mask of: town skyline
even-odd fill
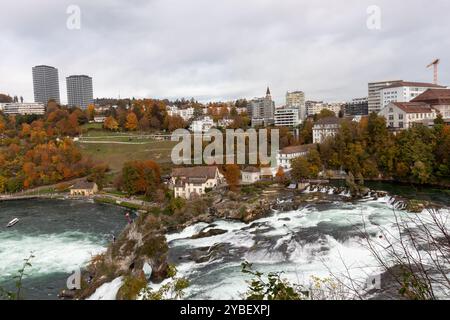
[[[5,6],[10,15],[0,22],[5,37],[0,42],[7,50],[0,64],[0,88],[2,92],[25,97],[25,101],[33,101],[31,66],[43,64],[54,66],[60,70],[60,92],[65,92],[65,77],[72,74],[87,74],[93,77],[95,84],[95,97],[127,97],[164,99],[193,98],[201,102],[235,100],[241,98],[251,99],[263,95],[265,87],[269,86],[277,105],[282,105],[286,91],[303,90],[309,100],[346,101],[367,95],[367,83],[392,79],[402,79],[421,82],[432,82],[432,71],[425,66],[435,58],[448,56],[450,48],[448,41],[435,32],[436,28],[448,29],[448,23],[443,18],[431,26],[414,24],[421,12],[422,1],[411,1],[406,9],[400,4],[390,4],[386,1],[377,1],[381,12],[381,30],[370,30],[366,26],[368,1],[350,2],[343,5],[331,4],[325,7],[321,4],[288,1],[281,4],[272,1],[256,2],[242,6],[237,2],[221,4],[216,9],[206,2],[197,1],[189,7],[181,2],[174,6],[157,1],[137,3],[133,10],[124,10],[132,22],[129,26],[117,25],[113,21],[122,21],[121,13],[124,5],[117,3],[100,7],[85,1],[77,1],[82,15],[80,29],[72,31],[66,27],[68,1],[26,5],[38,11],[34,13],[22,12],[21,0]],[[412,39],[418,31],[426,43],[417,49]],[[449,4],[439,1],[428,6],[440,8],[438,14],[444,13]],[[447,73],[441,73],[440,84],[446,85],[450,82]],[[444,71],[449,63],[443,59],[440,68]],[[17,15],[21,15],[26,24],[16,20]],[[346,11],[345,15],[329,14],[333,12]],[[267,17],[263,22],[256,22],[261,15]],[[66,96],[62,94],[62,102],[66,103]]]

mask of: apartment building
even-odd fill
[[[45,65],[40,65],[32,68],[33,85],[34,93],[34,101],[37,103],[47,104],[49,100],[54,100],[58,103],[60,103],[60,97],[59,82],[58,69],[54,67]]]
[[[300,113],[300,112],[299,108],[295,107],[296,106],[292,107],[285,106],[280,108],[275,109],[274,117],[275,122],[275,126],[291,127],[295,127],[301,124]]]
[[[185,108],[183,109],[176,106],[167,106],[167,112],[169,116],[179,116],[186,122],[194,118],[194,108],[192,107]]]
[[[7,115],[41,115],[45,114],[45,107],[44,103],[2,103],[4,104],[0,104],[0,111]]]
[[[366,97],[364,98],[358,98],[352,99],[352,101],[345,104],[344,107],[344,115],[347,116],[363,116],[368,115],[368,98]]]
[[[306,104],[306,112],[307,116],[315,116],[313,115],[318,114],[324,109],[326,109],[331,111],[335,113],[336,117],[345,105],[341,103],[326,103],[322,101],[307,101]]]
[[[445,89],[446,87],[430,83],[410,82],[400,81],[387,86],[380,89],[380,104],[382,109],[392,102],[409,102],[427,90],[432,88],[435,89]]]
[[[297,108],[299,111],[299,118],[301,121],[305,120],[306,116],[305,95],[306,94],[302,91],[296,91],[292,92],[287,92],[286,95],[286,107],[291,108]]]
[[[68,105],[74,107],[79,107],[83,109],[87,109],[88,105],[93,104],[93,91],[92,78],[86,75],[73,75],[66,78],[67,89]]]
[[[388,81],[374,82],[368,83],[368,112],[369,114],[373,112],[377,113],[382,109],[381,102],[381,97],[380,90],[394,83],[402,82],[404,80],[392,80]]]

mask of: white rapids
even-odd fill
[[[203,223],[190,226],[180,232],[167,235],[173,262],[177,265],[179,273],[189,279],[191,284],[187,292],[187,299],[240,299],[246,290],[249,277],[241,272],[241,262],[246,261],[253,263],[256,270],[266,273],[271,272],[283,272],[283,278],[299,284],[309,284],[312,276],[324,278],[332,275],[351,275],[352,279],[364,282],[369,277],[380,273],[377,263],[361,238],[361,233],[364,229],[378,242],[386,241],[381,236],[380,227],[391,232],[394,236],[399,233],[394,220],[392,199],[386,196],[377,200],[367,199],[355,202],[336,202],[325,205],[311,205],[296,211],[279,213],[275,211],[271,216],[257,220],[247,225],[241,222],[220,220],[210,225]],[[226,229],[227,233],[205,238],[193,239],[189,237],[206,228]],[[191,256],[198,256],[198,252],[209,254],[208,248],[219,245],[226,246],[216,255],[209,255],[206,260],[196,262]],[[399,216],[410,214],[404,211],[395,211]],[[442,210],[449,215],[448,209]]]

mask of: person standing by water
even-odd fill
[[[125,215],[129,224],[131,224],[133,221],[132,220],[129,212],[128,211]]]

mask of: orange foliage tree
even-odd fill
[[[230,190],[234,191],[237,190],[238,184],[239,186],[240,176],[240,169],[238,165],[234,164],[225,164],[223,168],[223,173]]]
[[[166,121],[167,119],[167,127],[169,131],[175,131],[176,129],[180,129],[185,127],[186,125],[185,121],[180,116],[176,115],[174,116],[167,116]]]
[[[138,120],[136,114],[133,112],[129,112],[126,119],[126,126],[125,124],[126,129],[130,131],[134,131],[137,130],[138,126]]]
[[[93,120],[95,116],[95,106],[93,104],[89,104],[86,110],[86,113],[89,120]]]
[[[116,121],[114,117],[110,116],[106,118],[104,122],[103,127],[108,130],[114,131],[118,130],[119,126],[118,122]]]
[[[123,167],[122,172],[122,189],[131,195],[134,194],[144,194],[147,198],[152,198],[156,190],[160,187],[161,181],[161,173],[159,165],[155,162],[150,160],[143,161],[134,161],[126,162]]]

